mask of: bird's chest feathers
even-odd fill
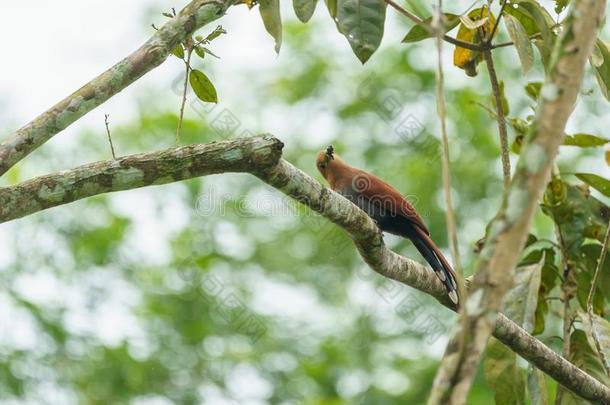
[[[382,205],[374,199],[370,199],[366,194],[362,193],[351,180],[349,183],[337,184],[335,190],[356,205],[374,219],[379,222],[386,214],[386,213]]]

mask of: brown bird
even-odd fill
[[[362,170],[350,166],[337,155],[331,145],[325,150],[320,151],[317,156],[316,163],[318,169],[334,191],[338,192],[362,209],[374,220],[382,231],[401,236],[410,239],[414,245],[428,263],[445,286],[452,302],[457,305],[458,301],[456,278],[453,270],[446,259],[430,237],[429,232],[422,220],[412,205],[392,186],[375,176]]]

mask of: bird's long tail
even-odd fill
[[[459,300],[458,296],[457,285],[455,274],[452,268],[440,250],[423,230],[417,229],[417,236],[412,238],[411,238],[414,245],[424,258],[431,266],[437,276],[446,287],[449,297],[454,304],[458,305]]]

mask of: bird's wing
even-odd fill
[[[404,196],[392,186],[375,176],[366,172],[362,172],[352,179],[352,187],[359,192],[370,201],[381,204],[385,209],[389,210],[391,214],[403,216],[423,231],[428,235],[430,234],[423,221],[415,209]]]

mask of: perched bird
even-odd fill
[[[367,213],[374,220],[382,231],[408,238],[430,265],[445,286],[452,302],[457,305],[458,299],[456,280],[454,272],[447,260],[429,236],[429,232],[422,220],[414,208],[396,189],[377,177],[362,170],[350,166],[337,155],[331,145],[325,150],[320,151],[317,156],[316,166],[333,190],[341,194]]]

